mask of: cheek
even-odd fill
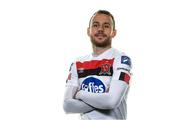
[[[115,36],[115,32],[113,31],[112,31],[109,33],[111,37],[114,37]]]
[[[110,31],[104,31],[104,33],[108,36],[112,36],[112,32]]]
[[[90,30],[89,34],[91,35],[89,36],[92,36],[96,34],[96,31],[94,30]]]

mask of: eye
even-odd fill
[[[98,25],[97,24],[93,24],[92,27],[98,27]]]
[[[104,28],[110,28],[110,26],[109,25],[105,25]]]

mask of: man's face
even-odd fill
[[[96,14],[92,19],[90,25],[90,27],[88,29],[88,36],[90,37],[92,44],[96,46],[97,47],[105,47],[111,45],[111,41],[112,39],[116,34],[116,30],[113,29],[113,22],[111,17],[107,15],[103,14]]]

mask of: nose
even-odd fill
[[[101,33],[105,30],[104,29],[102,25],[101,24],[98,28],[98,32]]]

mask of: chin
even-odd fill
[[[106,38],[97,38],[95,39],[97,42],[101,42],[99,43],[106,41]]]

